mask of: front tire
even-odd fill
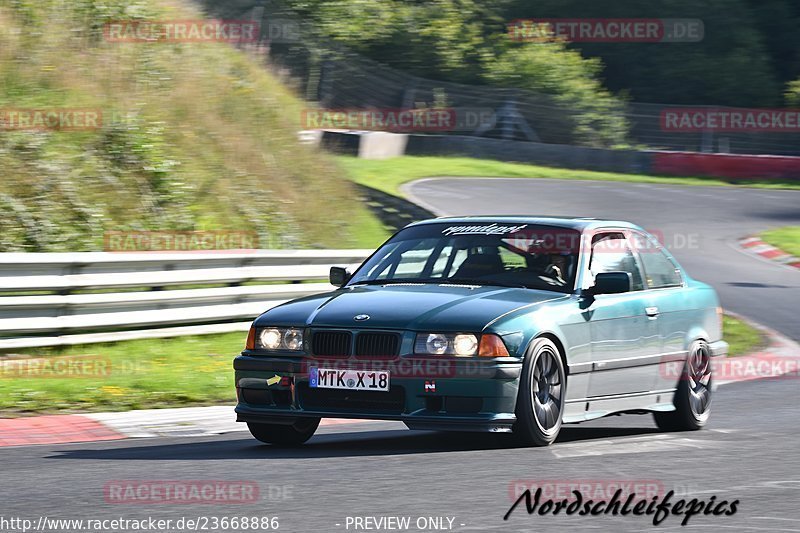
[[[304,443],[312,437],[318,427],[321,419],[319,418],[300,418],[293,424],[289,425],[283,424],[247,423],[249,430],[253,437],[264,443],[282,446],[298,446]]]
[[[513,428],[514,433],[524,446],[548,446],[555,441],[561,429],[566,393],[566,384],[564,364],[558,349],[552,341],[546,338],[535,339],[526,356],[520,381],[516,411],[517,420]]]
[[[667,431],[692,431],[702,429],[706,424],[710,416],[712,385],[712,369],[710,348],[706,342],[698,340],[692,344],[673,400],[676,410],[668,412],[653,412],[654,418],[658,428]]]

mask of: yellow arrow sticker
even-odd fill
[[[267,379],[266,382],[268,386],[272,386],[277,384],[281,381],[281,377],[277,375]]]

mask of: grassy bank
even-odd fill
[[[31,349],[23,352],[30,359],[22,366],[7,362],[0,369],[0,415],[8,417],[34,414],[97,411],[120,411],[136,409],[192,406],[233,403],[235,399],[232,359],[243,348],[245,336],[243,332],[167,339],[152,339],[51,349]],[[745,323],[726,315],[724,326],[726,340],[731,344],[731,355],[742,355],[757,349],[762,341],[760,333]],[[65,362],[72,362],[72,375],[64,375]]]
[[[800,226],[790,226],[775,229],[764,232],[760,236],[763,241],[772,245],[796,257],[800,257]]]
[[[331,156],[297,141],[304,104],[266,70],[258,50],[239,50],[227,43],[108,42],[102,30],[108,21],[198,19],[204,16],[189,3],[176,0],[110,0],[101,4],[93,1],[28,0],[0,4],[0,108],[57,111],[79,108],[97,111],[101,118],[96,127],[81,130],[5,127],[0,138],[0,163],[3,169],[0,191],[0,251],[101,251],[105,231],[184,230],[257,230],[263,247],[359,247],[378,241],[384,230],[358,199],[355,189]]]

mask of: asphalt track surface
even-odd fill
[[[557,443],[548,448],[519,448],[505,435],[411,432],[398,423],[372,422],[323,427],[302,449],[284,449],[261,445],[244,432],[205,438],[160,438],[0,449],[0,518],[22,517],[37,523],[40,516],[64,519],[168,519],[235,516],[279,517],[280,531],[369,531],[346,526],[348,516],[411,516],[412,531],[434,531],[413,526],[417,517],[451,517],[454,531],[640,531],[652,529],[652,516],[528,516],[523,505],[503,520],[512,502],[511,492],[520,480],[551,484],[640,482],[675,492],[673,499],[740,500],[734,516],[695,516],[682,528],[681,517],[669,516],[656,528],[660,531],[800,531],[800,457],[797,453],[800,395],[796,378],[728,384],[717,391],[711,421],[703,432],[659,433],[649,415],[626,415],[565,427]],[[682,232],[699,234],[699,248],[674,251],[691,275],[716,285],[725,305],[798,339],[797,317],[791,312],[798,295],[800,273],[744,255],[733,246],[736,238],[775,225],[800,223],[800,192],[697,188],[684,189],[647,185],[565,182],[542,180],[472,180],[426,180],[409,187],[413,195],[438,211],[456,214],[501,213],[565,214],[624,218],[664,232],[666,240]],[[110,504],[104,497],[104,485],[117,480],[207,480],[256,481],[262,496],[252,504]]]
[[[699,432],[664,434],[657,431],[649,415],[627,415],[564,428],[558,442],[549,448],[518,448],[504,435],[411,432],[398,423],[374,422],[324,428],[300,449],[281,449],[259,444],[245,433],[198,439],[177,438],[137,439],[99,443],[0,449],[3,479],[0,490],[3,517],[18,516],[38,522],[39,515],[61,519],[170,518],[209,516],[279,516],[280,531],[346,531],[346,516],[455,516],[453,531],[640,531],[652,529],[652,516],[530,516],[520,507],[505,522],[502,518],[512,504],[511,489],[518,480],[603,481],[637,480],[656,483],[684,498],[740,500],[737,514],[728,517],[696,516],[682,529],[680,517],[668,516],[656,530],[755,531],[800,531],[796,505],[800,497],[800,466],[796,429],[800,400],[796,380],[729,384],[718,390],[710,426]],[[256,504],[115,504],[105,502],[103,488],[110,480],[228,480],[257,481],[264,497]],[[269,493],[287,494],[288,499],[270,501]]]

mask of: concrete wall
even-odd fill
[[[408,135],[385,132],[360,132],[338,131],[323,131],[320,142],[321,146],[328,150],[338,153],[357,156],[364,159],[385,159],[405,155],[407,145]]]

